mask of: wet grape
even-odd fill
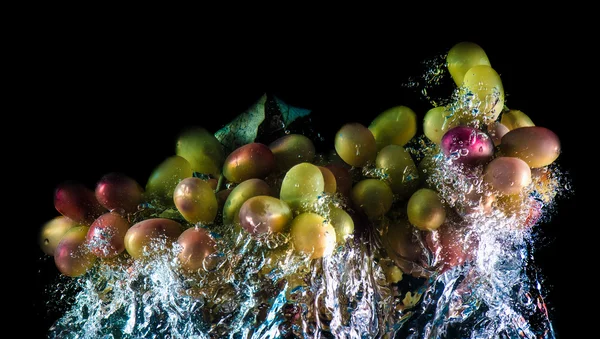
[[[393,193],[390,187],[383,181],[376,179],[365,179],[358,182],[353,188],[351,194],[351,198],[354,205],[365,213],[369,218],[374,219],[382,216],[390,210],[393,200]]]
[[[365,165],[370,161],[374,161],[376,156],[377,148],[375,139],[373,133],[366,127],[358,123],[348,123],[343,126],[336,134],[334,143],[336,152],[343,161],[352,166],[357,167],[361,167]]]
[[[195,177],[190,177],[182,180],[176,187],[173,194],[174,202],[177,209],[186,220],[191,223],[196,223],[209,224],[213,222],[218,212],[218,204],[216,196],[212,187],[208,182]]]
[[[421,188],[414,193],[410,198],[407,205],[407,213],[409,222],[420,230],[429,231],[439,228],[446,219],[446,211],[441,199],[435,191],[427,188]]]

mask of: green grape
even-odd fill
[[[329,223],[334,227],[336,235],[336,240],[338,244],[345,243],[347,239],[353,235],[354,231],[354,222],[351,216],[347,212],[340,208],[332,206],[329,213]]]
[[[372,133],[376,141],[377,150],[380,150],[387,145],[392,144],[403,146],[415,136],[417,128],[417,118],[415,112],[407,106],[397,106],[386,110],[380,114],[373,120],[368,128]]]
[[[181,156],[171,156],[165,160],[158,166],[154,170],[150,176],[146,185],[146,193],[151,200],[155,200],[161,203],[169,206],[173,205],[173,192],[180,181],[193,175],[193,172],[189,162]]]
[[[245,201],[252,197],[262,195],[272,195],[272,191],[268,184],[263,180],[254,178],[256,179],[249,179],[236,186],[228,195],[223,208],[223,223],[226,225],[239,224],[239,210]]]
[[[78,225],[76,222],[64,216],[58,216],[44,224],[39,233],[39,237],[38,239],[40,247],[44,253],[50,256],[53,256],[57,246],[65,233],[70,229]]]
[[[310,254],[310,259],[317,259],[332,254],[336,244],[336,232],[333,226],[322,216],[314,213],[307,212],[300,214],[293,219],[290,226],[291,230],[290,233],[294,249],[298,252],[305,254]]]
[[[306,206],[317,201],[319,196],[324,190],[324,178],[319,168],[315,165],[308,163],[301,163],[293,167],[286,173],[281,186],[280,195],[280,199],[288,203],[293,210],[304,210]]]
[[[370,161],[375,160],[377,149],[374,136],[370,130],[364,126],[358,123],[347,123],[336,134],[334,142],[336,152],[343,161],[352,166],[359,167],[365,166]]]
[[[497,72],[491,67],[487,65],[479,65],[471,68],[467,71],[464,78],[463,85],[469,92],[473,94],[472,104],[477,107],[484,119],[484,123],[495,121],[498,117],[504,107],[504,102],[505,98],[503,86],[501,79]]]
[[[154,218],[152,219],[147,219],[137,223],[130,227],[125,236],[124,240],[125,248],[128,254],[135,259],[139,259],[156,253],[170,247],[172,243],[176,241],[182,232],[181,225],[177,222],[169,219],[161,218]],[[163,242],[166,247],[163,247]]]
[[[407,207],[407,211],[409,222],[417,228],[421,230],[428,231],[434,230],[440,227],[446,218],[446,212],[443,204],[437,193],[433,190],[426,188],[422,188],[415,192],[408,201]]]
[[[354,205],[365,213],[369,218],[374,219],[382,216],[390,210],[393,200],[393,194],[391,188],[383,181],[376,179],[364,179],[356,184],[353,188],[351,194],[351,198]]]
[[[446,58],[449,72],[457,86],[461,86],[465,75],[468,70],[475,66],[482,65],[491,66],[490,62],[484,50],[477,44],[470,42],[460,42],[450,49]]]
[[[283,232],[288,224],[292,219],[292,211],[287,203],[277,198],[263,195],[253,197],[245,201],[241,207],[239,213],[239,218],[242,228],[251,234],[255,235],[274,232]]]
[[[216,196],[212,187],[207,181],[194,177],[190,177],[182,180],[176,187],[173,194],[174,204],[183,217],[190,223],[196,223],[209,224],[213,222],[218,212],[218,204]]]
[[[537,168],[546,166],[551,164],[558,158],[561,148],[560,142],[556,134],[547,128],[535,126],[529,127],[521,127],[510,131],[501,138],[500,150],[504,156],[519,158],[524,161],[532,168]]]
[[[415,164],[409,152],[404,149],[404,147],[397,145],[388,145],[379,152],[376,159],[376,166],[384,171],[387,176],[386,181],[389,185],[393,193],[397,194],[400,198],[408,198],[416,189],[419,184],[419,175]]]
[[[502,113],[501,119],[501,123],[506,126],[508,130],[512,130],[521,127],[526,127],[535,126],[531,119],[526,114],[519,110],[509,110],[509,111]]]
[[[176,154],[186,159],[189,163],[193,171],[218,177],[225,158],[225,153],[222,145],[215,136],[202,127],[193,127],[184,131],[179,135],[176,146]]]
[[[451,112],[444,106],[440,106],[431,109],[427,112],[424,118],[423,125],[423,131],[426,137],[436,144],[440,144],[442,137],[449,129],[458,125],[458,120],[450,120]]]
[[[54,256],[55,265],[62,274],[71,277],[76,277],[85,274],[95,263],[97,259],[95,255],[92,253],[87,245],[86,236],[90,227],[86,226],[76,226],[66,231],[56,248]]]
[[[298,134],[288,134],[272,142],[269,146],[275,158],[276,168],[280,171],[286,171],[295,165],[304,162],[313,162],[315,155],[315,147],[312,141],[304,135]]]
[[[252,178],[258,178],[263,179],[275,168],[275,159],[273,153],[266,145],[259,143],[251,143],[240,147],[233,151],[225,160],[223,168],[223,174],[227,180],[235,183],[239,183]]]

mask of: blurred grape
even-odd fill
[[[95,193],[96,198],[100,204],[110,211],[123,209],[127,213],[131,213],[136,211],[138,206],[142,201],[143,195],[143,189],[135,180],[121,173],[109,173],[102,177],[98,182],[96,186]]]
[[[96,257],[89,249],[87,245],[86,238],[89,228],[88,226],[76,226],[66,231],[55,250],[54,259],[56,266],[62,274],[71,277],[77,277],[86,273],[96,262]]]
[[[353,181],[352,176],[348,170],[344,167],[340,165],[336,164],[329,164],[324,166],[331,171],[335,178],[336,186],[336,191],[346,196],[349,196],[352,188]]]
[[[370,161],[374,161],[376,156],[377,148],[374,136],[370,130],[364,126],[358,123],[349,123],[342,126],[342,128],[335,134],[335,149],[340,158],[349,165],[356,167],[360,167],[364,166]]]
[[[97,202],[94,192],[80,183],[72,181],[67,181],[58,185],[55,191],[54,198],[54,205],[57,211],[63,215],[76,222],[83,225],[90,225],[98,216],[107,211]]]
[[[472,258],[477,249],[478,243],[476,236],[472,233],[466,232],[464,228],[459,228],[452,224],[448,223],[444,223],[437,230],[427,233],[425,237],[428,248],[433,255],[432,263],[442,273],[453,267],[461,265]]]
[[[352,189],[351,196],[352,201],[355,207],[363,211],[369,218],[374,219],[382,216],[390,210],[393,200],[393,194],[391,188],[383,181],[376,179],[365,179],[358,182]]]
[[[505,125],[499,122],[492,122],[492,123],[488,125],[488,133],[492,140],[494,145],[495,146],[499,145],[501,141],[501,138],[510,130]]]
[[[211,175],[215,177],[219,177],[225,157],[225,153],[223,147],[217,138],[202,127],[191,127],[182,132],[178,138],[176,146],[176,154],[186,159],[190,164],[192,171]]]
[[[87,244],[93,254],[101,258],[107,258],[116,256],[124,251],[125,248],[124,241],[125,236],[130,226],[128,221],[118,214],[113,212],[109,212],[102,215],[95,220],[90,227],[86,236]]]
[[[64,216],[58,216],[44,224],[39,233],[38,241],[40,247],[44,253],[50,256],[54,256],[55,250],[63,236],[68,230],[78,225],[77,223],[70,219]]]
[[[191,223],[196,223],[209,224],[213,222],[218,212],[218,204],[216,196],[212,187],[207,181],[194,177],[182,179],[176,187],[173,194],[174,203],[177,209],[186,220]]]
[[[299,134],[288,134],[272,142],[269,146],[274,156],[275,160],[276,168],[281,171],[286,171],[295,165],[305,162],[313,162],[315,155],[315,147],[312,141],[306,136]]]
[[[315,165],[308,163],[301,163],[293,167],[286,173],[281,186],[280,199],[286,202],[294,210],[303,210],[309,205],[315,202],[324,190],[324,178],[319,168]]]
[[[324,191],[328,193],[335,193],[337,184],[336,183],[336,179],[334,175],[330,169],[326,167],[321,166],[317,166],[321,172],[323,176],[324,182]]]
[[[185,158],[178,156],[171,156],[165,160],[155,168],[150,176],[146,185],[146,192],[149,198],[167,206],[173,206],[173,193],[178,183],[183,179],[194,176],[190,163]]]
[[[410,198],[407,205],[407,213],[409,221],[412,225],[421,230],[428,231],[434,230],[440,227],[446,218],[446,212],[443,204],[436,191],[426,188],[421,188],[414,193]]]
[[[293,219],[291,223],[291,233],[292,242],[296,251],[306,254],[310,254],[310,259],[315,259],[330,255],[335,248],[336,242],[336,234],[334,228],[323,216],[310,212],[300,214]]]
[[[276,232],[283,232],[293,217],[292,211],[287,203],[277,198],[269,196],[262,195],[252,197],[245,201],[241,207],[239,213],[239,218],[242,228],[253,235]]]
[[[537,168],[546,166],[551,164],[558,158],[561,148],[560,142],[557,135],[549,129],[542,127],[533,126],[517,128],[510,131],[501,138],[500,150],[504,156],[519,158],[524,161],[532,168]]]
[[[275,167],[275,159],[273,153],[266,145],[259,143],[251,143],[240,147],[233,151],[225,160],[223,168],[223,175],[230,181],[236,183],[240,183],[246,180],[254,178],[264,179]]]
[[[154,218],[141,221],[130,227],[124,238],[125,248],[128,254],[135,259],[139,259],[157,252],[163,249],[156,246],[163,243],[168,247],[177,240],[182,232],[181,225],[177,222],[169,219],[161,218]]]

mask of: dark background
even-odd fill
[[[343,29],[307,34],[299,32],[283,37],[276,36],[277,26],[256,34],[239,31],[219,38],[207,32],[182,36],[178,30],[145,32],[138,29],[114,32],[101,29],[80,30],[58,24],[36,31],[18,56],[20,76],[14,87],[18,95],[17,122],[4,124],[5,131],[16,129],[17,136],[7,148],[28,149],[20,153],[25,169],[26,183],[11,177],[25,209],[19,222],[27,231],[21,248],[26,248],[24,269],[28,288],[25,311],[34,324],[26,330],[42,337],[57,315],[46,308],[44,290],[58,274],[51,260],[45,260],[37,245],[37,231],[45,222],[58,215],[53,206],[53,191],[57,184],[68,179],[79,180],[91,188],[102,175],[114,171],[126,173],[144,185],[154,167],[174,152],[175,138],[183,126],[200,125],[214,132],[251,105],[264,93],[274,94],[290,105],[311,109],[333,146],[332,136],[343,123],[355,121],[368,125],[375,116],[387,108],[398,105],[410,106],[422,118],[430,105],[412,90],[402,87],[409,77],[421,73],[422,61],[444,53],[457,42],[468,40],[480,44],[503,80],[508,106],[526,112],[536,124],[554,130],[562,140],[563,153],[558,161],[569,174],[576,194],[559,202],[551,222],[541,225],[543,240],[535,254],[535,262],[541,269],[549,310],[559,337],[567,338],[572,329],[573,298],[578,298],[568,277],[579,269],[569,263],[580,238],[574,231],[577,225],[575,216],[581,213],[582,175],[579,170],[576,155],[581,135],[577,132],[574,105],[577,88],[567,82],[576,67],[572,51],[584,56],[587,50],[567,36],[560,38],[552,31],[541,29],[498,34],[448,34],[444,28],[437,33],[415,35],[410,31],[384,29],[371,31]]]

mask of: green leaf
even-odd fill
[[[295,107],[287,104],[275,96],[275,100],[283,118],[284,125],[287,127],[295,120],[302,117],[309,115],[311,112],[311,110],[302,108]]]
[[[243,113],[239,115],[227,125],[216,132],[215,136],[225,147],[229,151],[234,150],[243,145],[254,142],[257,136],[259,126],[265,120],[265,104],[267,100],[267,95],[265,94],[252,106]]]

